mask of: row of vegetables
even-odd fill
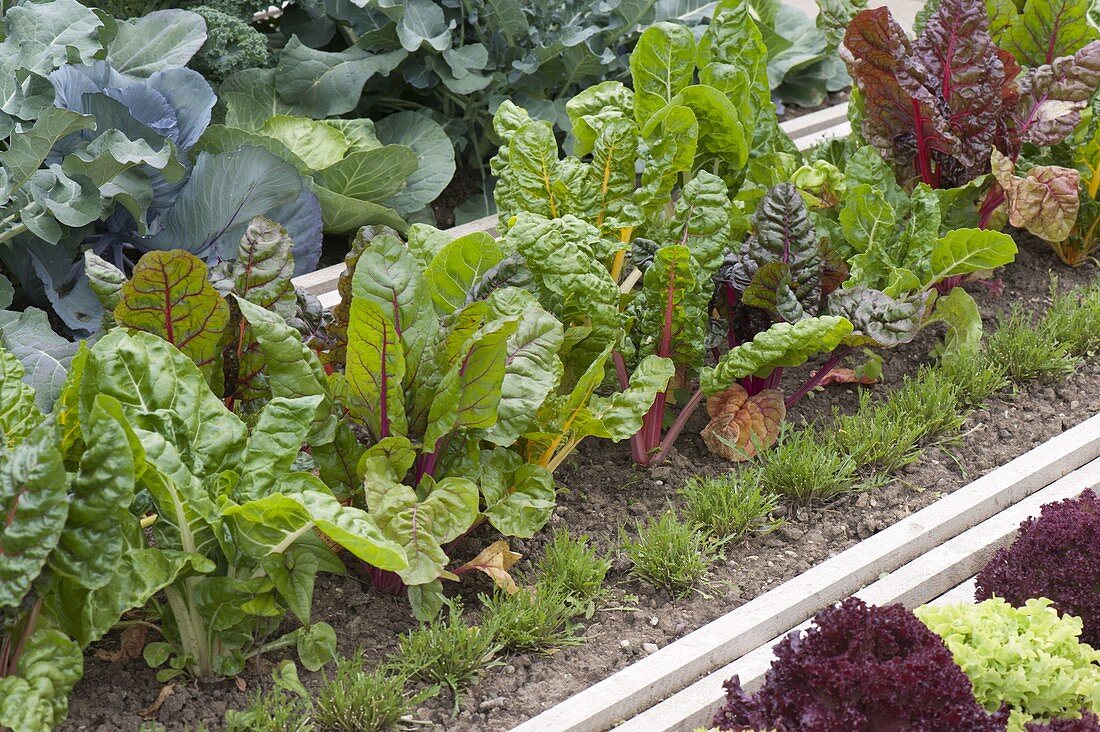
[[[8,9],[0,61],[13,70],[4,92],[0,253],[7,278],[0,279],[0,509],[0,727],[47,730],[65,718],[67,694],[82,673],[82,651],[135,608],[164,635],[144,649],[159,678],[233,676],[258,653],[294,645],[304,667],[318,669],[336,653],[334,630],[309,616],[315,577],[361,560],[380,591],[406,592],[416,617],[432,618],[446,602],[444,584],[476,570],[512,591],[508,544],[494,541],[475,557],[449,557],[457,540],[486,524],[504,537],[530,537],[544,527],[555,508],[554,472],[586,438],[628,442],[637,465],[664,461],[694,412],[706,403],[706,445],[731,460],[745,460],[773,444],[788,410],[848,357],[870,375],[883,369],[883,352],[938,322],[947,326],[936,356],[948,362],[979,347],[982,319],[964,284],[1014,260],[1016,244],[993,226],[1008,220],[1066,248],[1077,243],[1080,171],[1057,164],[1088,152],[1100,123],[1089,104],[1100,81],[1100,41],[1085,16],[1048,27],[1040,3],[1029,3],[1004,26],[992,28],[980,2],[942,0],[911,43],[883,10],[860,12],[846,31],[844,57],[853,79],[853,136],[802,156],[777,123],[765,39],[748,3],[724,0],[699,38],[688,26],[661,22],[643,31],[629,59],[630,83],[601,81],[567,102],[572,154],[562,157],[553,125],[504,100],[491,121],[501,146],[491,162],[501,236],[477,233],[459,238],[395,215],[424,207],[450,178],[432,167],[454,153],[445,134],[404,112],[379,120],[302,116],[284,101],[339,100],[361,72],[288,42],[275,68],[240,71],[214,90],[186,64],[206,42],[196,14],[168,9],[121,22],[69,0],[49,0]],[[294,288],[289,277],[317,265],[324,231],[356,231],[332,312]],[[1020,38],[1001,50],[990,36],[1024,25],[1060,54],[1043,63]],[[825,364],[785,389],[782,376],[820,354]],[[302,626],[275,640],[268,639],[290,615]]]
[[[809,631],[795,632],[775,647],[775,658],[761,689],[751,695],[742,690],[736,677],[727,683],[727,700],[714,719],[715,729],[822,732],[841,729],[942,729],[999,732],[1094,732],[1100,728],[1100,652],[1100,595],[1096,559],[1100,544],[1100,501],[1091,489],[1076,498],[1044,506],[1040,516],[1024,522],[1013,545],[998,551],[977,577],[976,605],[928,605],[910,611],[900,605],[873,607],[854,597],[818,613]]]

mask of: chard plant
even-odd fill
[[[831,312],[846,315],[875,333],[866,345],[882,347],[909,341],[919,328],[939,322],[947,325],[947,340],[937,348],[941,357],[950,359],[964,352],[975,352],[981,337],[982,325],[976,302],[960,285],[966,279],[1013,262],[1018,248],[1009,235],[985,229],[952,227],[949,210],[957,198],[957,191],[935,190],[920,182],[909,193],[897,183],[892,169],[872,147],[864,145],[850,150],[842,173],[823,160],[796,173],[794,179],[807,186],[808,197],[816,202],[812,220],[836,262],[844,286],[830,297]],[[824,281],[834,278],[826,273]]]
[[[919,181],[932,188],[965,188],[974,193],[986,192],[977,212],[979,227],[986,228],[1003,203],[1010,222],[1054,242],[1067,238],[1078,211],[1078,171],[1044,161],[1042,150],[1063,141],[1074,130],[1100,81],[1100,43],[1087,18],[1088,3],[1072,0],[1052,3],[1028,2],[1020,12],[1013,3],[994,3],[991,16],[982,0],[946,0],[931,4],[912,43],[884,7],[860,12],[848,27],[841,53],[859,90],[858,118],[860,134],[890,162],[907,186]],[[984,176],[992,171],[996,182],[986,189]]]
[[[1091,109],[1086,112],[1076,130],[1066,141],[1050,152],[1050,159],[1075,171],[1079,180],[1078,186],[1069,186],[1074,175],[1070,174],[1052,182],[1051,193],[1063,200],[1065,205],[1056,210],[1064,214],[1049,218],[1053,226],[1040,231],[1031,226],[1032,232],[1047,242],[1061,261],[1070,267],[1080,267],[1095,259],[1100,243],[1100,125],[1095,98]],[[1078,196],[1078,207],[1073,210],[1072,196]],[[1076,214],[1075,219],[1066,215],[1066,211]]]
[[[240,239],[235,258],[210,269],[201,259],[183,250],[149,252],[137,261],[129,276],[92,252],[85,252],[85,266],[90,286],[104,309],[104,324],[150,333],[169,342],[198,365],[211,389],[231,411],[253,416],[273,395],[273,387],[285,386],[279,354],[263,349],[257,337],[255,325],[242,315],[241,301],[270,312],[308,332],[320,314],[317,301],[297,291],[291,281],[294,270],[293,242],[285,228],[267,218],[252,218]],[[308,361],[301,364],[298,376],[318,394],[322,394],[323,374],[311,372]],[[331,431],[331,402],[327,397],[319,412],[319,429]]]
[[[399,570],[407,562],[400,548],[386,538],[367,512],[342,504],[317,476],[292,468],[325,395],[314,393],[273,396],[259,412],[251,428],[224,406],[192,359],[156,335],[117,328],[88,350],[86,361],[70,372],[71,397],[63,394],[60,421],[88,410],[96,399],[114,398],[129,441],[140,454],[136,469],[142,499],[131,508],[145,514],[157,556],[184,558],[188,566],[163,587],[166,602],[150,606],[165,639],[145,646],[144,656],[151,666],[168,665],[157,673],[161,681],[183,674],[203,679],[237,675],[248,658],[275,648],[295,645],[304,666],[317,670],[335,654],[335,633],[326,623],[310,623],[312,587],[318,573],[344,571],[330,546],[337,546],[376,566]],[[302,626],[268,641],[290,611]],[[241,310],[260,319],[269,313],[240,299]],[[287,357],[303,358],[301,345]],[[70,602],[65,605],[71,613],[82,605]],[[304,391],[311,385],[297,381],[295,387]]]
[[[509,102],[500,106],[494,123],[503,145],[491,164],[498,179],[495,195],[505,240],[513,238],[512,227],[526,233],[534,213],[544,221],[560,219],[575,237],[591,241],[585,261],[598,260],[606,274],[589,271],[583,295],[577,279],[565,278],[538,296],[568,327],[589,328],[589,338],[599,344],[598,330],[615,303],[626,316],[619,327],[629,326],[628,337],[612,342],[612,359],[622,395],[636,386],[631,367],[647,381],[658,375],[665,381],[631,441],[633,460],[644,465],[662,461],[703,396],[698,390],[688,398],[666,432],[666,408],[676,402],[675,389],[690,388],[703,364],[708,308],[713,288],[711,281],[730,242],[748,227],[748,215],[765,191],[794,166],[798,151],[778,126],[767,79],[767,49],[745,3],[721,2],[700,42],[687,27],[662,22],[643,32],[631,60],[633,90],[617,82],[604,82],[581,93],[567,104],[576,139],[573,156],[559,159],[552,128]],[[572,349],[565,359],[567,371],[583,372],[602,348]],[[592,300],[594,293],[602,308],[573,305]]]
[[[372,573],[377,587],[395,590],[407,587],[414,611],[420,617],[434,617],[443,603],[441,579],[457,579],[457,575],[474,569],[486,571],[506,584],[510,553],[497,544],[466,566],[451,572],[445,548],[485,520],[504,535],[530,537],[549,520],[555,500],[554,479],[545,467],[525,461],[511,446],[535,424],[537,410],[557,384],[562,368],[557,354],[563,343],[562,325],[527,292],[510,287],[495,290],[484,299],[468,300],[467,287],[483,252],[491,257],[493,240],[485,234],[459,239],[434,252],[408,247],[392,233],[363,230],[354,245],[354,268],[345,281],[346,305],[338,310],[334,327],[343,350],[343,369],[332,374],[332,388],[360,440],[351,439],[340,459],[353,467],[361,492],[354,500],[366,507],[386,537],[401,547],[408,564],[392,575],[376,564]]]
[[[144,460],[143,446],[135,440],[118,401],[108,395],[87,394],[81,409],[74,404],[52,416],[37,407],[34,390],[23,382],[23,368],[16,356],[0,347],[0,509],[7,518],[0,528],[0,727],[17,730],[50,730],[61,724],[68,711],[67,695],[83,674],[83,649],[106,634],[127,611],[144,606],[152,596],[194,566],[192,556],[147,547],[137,517],[130,513]],[[76,362],[86,363],[91,354],[82,348]],[[67,386],[68,397],[75,401],[76,384]]]

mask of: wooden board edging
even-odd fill
[[[974,577],[997,549],[1011,542],[1020,523],[1037,514],[1043,505],[1079,495],[1084,489],[1100,487],[1100,457],[1087,464],[941,545],[934,547],[897,570],[879,579],[855,594],[870,604],[879,605],[900,603],[912,608],[925,603],[945,604],[974,601]],[[617,732],[689,732],[701,726],[707,726],[724,699],[723,683],[736,674],[747,691],[753,691],[760,686],[773,658],[772,647],[787,635],[787,631],[626,722],[616,728]],[[794,629],[804,629],[811,624],[808,619]]]
[[[512,732],[599,732],[635,715],[802,623],[820,609],[858,591],[886,572],[892,572],[931,549],[973,527],[1100,456],[1100,414],[1059,435],[928,506],[635,663],[514,728]]]

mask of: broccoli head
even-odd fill
[[[218,82],[236,72],[247,68],[268,66],[271,58],[266,36],[244,20],[208,5],[200,5],[191,9],[204,18],[207,26],[207,40],[193,59],[190,65],[209,79]],[[229,0],[223,0],[222,5],[246,6],[244,2],[233,3]]]

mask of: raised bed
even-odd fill
[[[793,140],[800,151],[808,150],[827,138],[847,136],[851,130],[847,117],[848,103],[828,107],[784,122],[780,125]],[[293,279],[294,284],[305,291],[318,297],[323,307],[330,308],[338,303],[337,284],[344,267],[343,262]],[[492,215],[446,230],[454,238],[481,231],[495,233],[497,215]]]
[[[614,727],[625,732],[655,732],[690,730],[707,723],[723,696],[722,682],[736,674],[747,689],[756,688],[771,662],[771,646],[794,628],[807,623],[816,611],[855,593],[873,605],[899,602],[912,607],[943,596],[965,598],[970,579],[996,549],[1010,542],[1020,522],[1038,512],[1040,505],[1072,496],[1100,484],[1100,414],[1063,433],[931,505],[824,562],[515,728],[513,732],[594,732]]]

